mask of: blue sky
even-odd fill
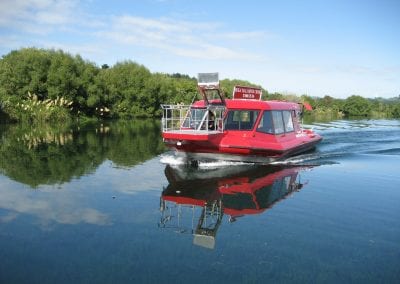
[[[181,73],[193,76],[200,72],[220,72],[220,78],[244,79],[261,85],[270,92],[278,92],[319,96],[329,95],[341,99],[354,94],[366,97],[392,97],[400,95],[400,0],[352,1],[338,0],[292,1],[248,0],[244,1],[206,0],[197,1],[171,0],[114,1],[34,0],[0,0],[0,56],[22,47],[32,47],[61,49],[72,54],[80,54],[83,58],[101,65],[105,63],[112,65],[120,61],[131,60],[144,65],[153,72]]]

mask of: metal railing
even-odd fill
[[[189,105],[161,105],[163,110],[162,123],[162,132],[177,131],[198,131],[203,133],[209,131],[223,132],[224,126],[224,122],[223,118],[225,110],[225,106],[216,106],[210,105],[206,107],[198,108],[194,108]]]

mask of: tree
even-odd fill
[[[94,117],[115,117],[120,118],[143,117],[152,117],[161,115],[160,104],[179,103],[189,104],[195,99],[199,99],[196,79],[181,73],[166,74],[160,73],[152,73],[144,66],[132,61],[117,62],[113,67],[106,64],[99,66],[91,62],[83,60],[79,55],[72,55],[60,50],[49,50],[33,48],[25,48],[18,50],[12,51],[0,59],[0,94],[1,112],[16,120],[27,118],[32,121],[40,117],[47,119],[54,119],[58,112],[64,116],[77,114]],[[332,118],[338,115],[357,116],[373,115],[377,117],[399,116],[398,98],[387,99],[379,98],[372,100],[365,99],[360,96],[352,96],[345,100],[341,99],[336,99],[327,95],[322,98],[306,95],[298,96],[293,94],[269,93],[263,88],[263,99],[276,100],[286,100],[309,103],[321,117],[328,114]],[[225,79],[220,81],[220,86],[226,97],[231,97],[234,86],[238,85],[260,87],[260,86],[247,81],[235,79]],[[68,106],[67,114],[59,109],[47,110],[52,111],[51,115],[38,115],[40,111],[35,106],[46,106],[56,103],[58,107]]]
[[[369,115],[371,111],[371,103],[366,99],[360,96],[356,95],[352,95],[346,99],[343,106],[343,110],[346,116],[364,116],[364,117]]]
[[[393,117],[398,118],[400,118],[400,103],[398,103],[394,104],[394,105],[391,113]]]
[[[12,97],[21,98],[26,97],[28,91],[37,95],[41,98],[47,97],[47,76],[49,68],[51,64],[51,56],[44,50],[29,48],[13,51],[1,59],[0,64],[0,95],[3,99]]]
[[[146,81],[152,76],[149,70],[143,66],[131,61],[126,61],[117,64],[111,68],[102,71],[106,72],[104,77],[107,81],[105,84],[109,98],[112,103],[113,112],[116,116],[121,117],[144,116],[148,115],[146,111],[147,106],[152,103],[151,100],[147,94],[145,89]]]

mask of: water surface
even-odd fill
[[[96,124],[70,128],[1,125],[0,133],[0,283],[167,283],[286,282],[307,283],[314,282],[397,283],[400,279],[400,178],[398,171],[400,164],[400,120],[370,120],[348,121],[343,120],[327,123],[314,123],[310,126],[325,138],[315,151],[269,166],[248,165],[219,162],[200,165],[199,169],[187,168],[164,149],[160,137],[159,123],[155,121]]]

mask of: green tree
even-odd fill
[[[32,48],[28,48],[10,52],[0,60],[0,98],[4,100],[11,97],[18,98],[22,98],[27,96],[27,92],[29,91],[36,94],[41,98],[47,98],[47,76],[51,63],[51,58],[47,51]]]
[[[38,118],[52,119],[57,118],[57,113],[54,108],[50,109],[50,100],[58,106],[62,108],[65,101],[72,102],[77,110],[87,112],[89,104],[90,107],[94,100],[88,102],[87,99],[92,92],[98,94],[95,84],[95,79],[98,69],[93,63],[86,62],[79,56],[72,56],[62,51],[47,50],[32,48],[27,48],[11,52],[0,60],[0,98],[6,105],[5,110],[11,118],[20,119],[25,118],[34,122]],[[43,115],[43,101],[47,104],[47,112],[54,111],[53,114]],[[61,109],[57,112],[65,119],[65,115],[70,115]],[[68,105],[69,110],[72,105]]]
[[[393,109],[392,107],[391,113],[394,118],[400,118],[400,102],[393,104]]]
[[[191,79],[182,77],[179,78],[175,78],[173,81],[173,89],[174,93],[170,99],[171,100],[167,103],[179,103],[190,104],[193,100],[198,99],[200,99],[197,88],[197,82],[195,79]]]
[[[107,79],[106,87],[107,89],[107,94],[110,98],[109,100],[113,103],[112,107],[115,115],[119,117],[144,116],[148,115],[146,111],[147,106],[151,103],[151,99],[148,98],[145,88],[146,81],[151,77],[150,71],[142,65],[140,65],[131,61],[125,61],[117,64],[111,68],[104,70],[106,73],[105,79]]]
[[[352,95],[346,99],[343,106],[343,110],[346,116],[363,116],[365,117],[369,115],[371,111],[371,103],[366,99],[360,96],[356,95]]]
[[[278,92],[273,92],[275,93],[269,93],[268,98],[268,100],[285,100],[285,99],[284,95]]]

